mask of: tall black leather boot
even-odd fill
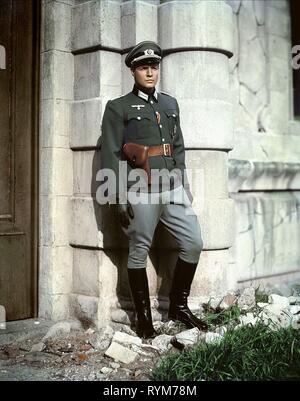
[[[190,290],[197,266],[197,264],[188,263],[178,258],[175,268],[174,273],[171,291],[169,295],[170,299],[169,311],[168,315],[169,319],[177,320],[183,323],[190,328],[196,327],[203,331],[207,331],[208,327],[206,323],[194,316],[188,307],[187,300],[190,293]]]
[[[135,307],[136,315],[136,323],[138,337],[147,338],[155,337],[156,333],[153,326],[152,319],[149,292],[148,282],[146,270],[145,268],[138,268],[134,269],[128,269],[128,275],[131,292]]]

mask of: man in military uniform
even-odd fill
[[[163,92],[158,93],[155,87],[158,80],[159,67],[162,56],[161,48],[154,42],[144,41],[135,46],[127,55],[125,63],[130,69],[135,82],[132,92],[119,98],[108,101],[103,118],[101,144],[101,167],[112,170],[116,177],[115,199],[110,198],[111,203],[117,202],[118,213],[123,230],[129,239],[128,276],[137,319],[137,335],[145,338],[155,336],[155,331],[152,322],[146,266],[148,254],[157,224],[160,220],[176,240],[180,250],[174,273],[170,294],[169,318],[183,322],[188,327],[197,327],[204,331],[207,327],[204,322],[194,316],[188,307],[187,300],[202,248],[201,231],[197,217],[192,208],[192,197],[186,177],[185,155],[184,142],[180,125],[179,107],[175,98]],[[126,175],[125,185],[119,186],[119,180],[123,170],[118,167],[124,159],[129,172],[136,168],[138,153],[130,160],[124,156],[124,144],[132,146],[134,150],[141,148],[147,156],[147,162],[151,173],[163,172],[162,176],[169,179],[167,188],[160,181],[155,180],[155,173],[139,192],[139,202],[134,201],[133,184]],[[175,168],[177,173],[173,174]]]

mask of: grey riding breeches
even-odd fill
[[[160,221],[175,239],[179,247],[179,257],[186,262],[191,263],[197,263],[199,259],[203,246],[200,225],[197,216],[194,211],[190,201],[182,185],[172,190],[159,193],[141,193],[138,195],[129,191],[127,194],[128,199],[132,206],[134,214],[134,218],[130,220],[129,228],[122,227],[124,233],[128,236],[129,244],[128,268],[145,268],[147,264],[147,258],[157,224]]]

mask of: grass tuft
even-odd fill
[[[271,330],[268,326],[259,323],[254,326],[247,325],[227,332],[221,342],[208,344],[200,342],[195,348],[185,351],[180,354],[173,354],[161,359],[152,372],[152,379],[158,381],[226,381],[230,380],[240,381],[253,380],[257,381],[264,380],[300,380],[300,331],[290,327],[276,331]]]

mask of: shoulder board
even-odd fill
[[[166,92],[162,91],[160,91],[161,94],[166,95],[172,97],[172,95]]]

